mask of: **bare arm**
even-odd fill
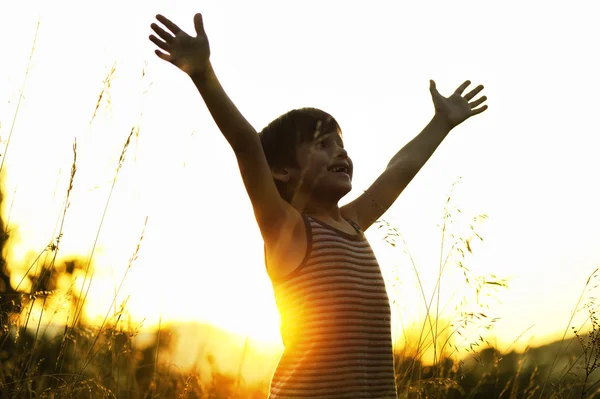
[[[362,195],[341,209],[343,215],[356,221],[363,231],[368,228],[387,211],[424,165],[453,128],[470,117],[486,110],[488,105],[476,108],[486,100],[485,95],[474,102],[468,102],[484,88],[480,85],[463,97],[462,93],[471,82],[465,82],[448,98],[442,97],[437,90],[433,81],[431,81],[431,92],[436,112],[433,118],[423,130],[394,156],[388,164],[386,169]]]
[[[156,50],[156,54],[162,59],[171,63],[188,74],[199,91],[215,122],[235,153],[246,190],[252,203],[256,219],[265,241],[277,236],[284,223],[290,219],[294,219],[293,208],[281,198],[276,188],[257,133],[236,107],[224,90],[217,78],[209,60],[210,50],[201,15],[196,13],[194,20],[197,36],[193,37],[184,32],[175,24],[160,14],[157,18],[170,32],[166,31],[156,24],[150,25],[160,39],[152,34],[149,39],[164,51]],[[295,219],[301,220],[299,214]]]
[[[217,78],[209,61],[204,72],[190,76],[202,97],[215,122],[225,138],[228,141],[236,155],[258,150],[262,151],[262,147],[257,132],[241,113],[226,93]]]

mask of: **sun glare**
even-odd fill
[[[367,233],[385,275],[394,312],[394,335],[402,345],[429,345],[437,332],[457,343],[487,345],[488,338],[504,348],[521,350],[562,337],[572,311],[582,313],[578,300],[583,283],[598,261],[598,155],[594,97],[584,97],[597,91],[597,62],[593,57],[597,25],[594,13],[543,5],[551,17],[541,20],[533,5],[519,12],[508,31],[498,22],[510,17],[510,7],[476,6],[483,14],[498,12],[502,18],[487,17],[489,34],[473,35],[470,24],[455,24],[456,18],[475,19],[473,15],[447,10],[435,13],[414,3],[409,13],[402,7],[384,12],[333,1],[310,22],[319,29],[305,29],[311,7],[289,8],[281,2],[240,5],[248,8],[232,14],[228,2],[213,2],[204,10],[219,78],[251,123],[259,129],[285,110],[311,105],[329,110],[344,129],[344,143],[355,164],[352,195],[360,195],[385,168],[389,159],[425,127],[433,112],[427,81],[434,77],[441,92],[450,94],[454,84],[466,78],[484,82],[491,107],[486,116],[450,135],[386,215],[408,243],[373,227]],[[35,16],[24,2],[14,2],[15,12],[5,29],[7,61],[0,64],[0,143],[2,147],[3,216],[10,238],[5,249],[13,286],[33,287],[34,275],[44,262],[53,263],[59,302],[86,297],[85,320],[101,325],[122,315],[145,332],[168,327],[178,332],[177,351],[182,364],[193,365],[211,353],[226,353],[219,361],[232,367],[240,362],[249,342],[256,347],[255,364],[270,364],[282,348],[278,313],[263,260],[263,245],[233,152],[216,126],[189,78],[153,55],[154,46],[147,39],[154,13],[162,6],[190,32],[197,5],[142,4],[115,14],[113,7],[96,1],[94,10],[74,19],[54,5]],[[444,237],[458,240],[458,249],[449,241],[441,252],[440,239],[448,191],[460,176],[466,176],[453,194],[463,211],[452,208],[452,229]],[[447,46],[436,34],[448,28],[467,40],[464,46]],[[566,13],[573,18],[591,18],[559,31],[552,25]],[[25,72],[39,18],[40,28],[29,70]],[[440,262],[450,250],[454,252],[440,280]],[[50,318],[55,324],[67,320],[66,312],[59,311]],[[541,47],[532,51],[531,20]],[[289,18],[267,17],[272,7]],[[595,300],[596,295],[588,289],[584,300]],[[473,217],[484,212],[491,214],[483,221]]]

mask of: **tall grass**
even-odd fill
[[[241,363],[237,373],[228,374],[220,371],[214,358],[207,354],[207,366],[195,366],[184,371],[171,364],[174,332],[160,325],[149,345],[138,344],[141,325],[133,323],[127,309],[128,298],[119,302],[124,281],[133,267],[143,244],[146,222],[141,228],[141,234],[119,284],[112,294],[112,301],[100,323],[91,324],[82,317],[92,282],[94,253],[112,200],[112,195],[132,139],[141,133],[137,124],[127,131],[89,256],[85,258],[60,256],[61,240],[64,235],[77,233],[64,231],[73,189],[77,183],[78,158],[77,141],[73,142],[73,162],[61,212],[53,236],[28,267],[23,278],[17,283],[11,280],[11,265],[6,264],[4,252],[10,233],[8,218],[0,216],[0,324],[0,397],[5,398],[265,398],[269,381],[253,384],[244,381]],[[457,235],[450,229],[457,217],[466,218],[452,202],[455,183],[445,201],[440,232],[439,262],[434,287],[429,291],[422,279],[422,274],[400,231],[386,217],[378,222],[384,240],[394,247],[402,247],[415,276],[424,311],[422,324],[414,331],[402,330],[406,341],[395,349],[396,374],[399,398],[591,398],[599,391],[600,345],[600,326],[595,296],[599,275],[596,269],[587,281],[561,341],[546,349],[531,348],[520,354],[510,350],[500,353],[484,336],[499,320],[488,313],[490,309],[482,297],[499,295],[500,290],[509,288],[506,280],[493,274],[480,275],[468,267],[466,260],[474,250],[474,241],[484,242],[476,227],[487,220],[487,214],[471,217],[467,231]],[[464,276],[459,290],[464,297],[445,300],[444,278],[450,271],[459,272]],[[103,101],[110,97],[111,82],[116,70],[114,64],[105,78],[89,123],[93,124]],[[1,173],[18,114],[29,70],[28,65],[0,168]],[[573,325],[576,313],[584,310],[589,316],[578,326]],[[70,279],[68,292],[61,291],[59,280]],[[67,313],[62,325],[52,318],[59,312]],[[77,287],[75,273],[80,271],[84,277]],[[553,353],[549,362],[542,359],[549,350]],[[207,367],[210,378],[206,379],[202,367]],[[247,339],[243,354],[249,349]]]

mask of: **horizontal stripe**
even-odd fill
[[[377,289],[383,296],[387,298],[386,286],[376,275],[363,273],[359,270],[354,270],[349,267],[346,271],[340,270],[328,270],[326,275],[321,271],[315,271],[307,274],[301,278],[298,278],[293,285],[277,287],[276,290],[281,291],[283,290],[288,291],[319,291],[311,284],[318,283],[342,283],[347,282],[359,287],[363,290],[370,290]]]
[[[325,346],[321,345],[316,348],[305,342],[296,344],[296,350],[300,351],[304,349],[309,352],[315,363],[319,362],[317,357],[321,356],[328,361],[337,361],[336,354],[342,354],[351,350],[358,352],[363,352],[367,351],[372,352],[365,356],[366,359],[387,359],[387,352],[390,348],[386,344],[386,340],[382,339],[369,341],[367,340],[350,339],[348,340],[340,340],[340,342],[332,343],[331,346]],[[353,360],[357,360],[359,356],[351,356],[353,355],[347,357],[345,361],[351,362]],[[384,357],[378,356],[382,354],[385,355]]]
[[[350,392],[343,394],[343,396],[339,393],[334,393],[326,394],[322,393],[317,396],[310,393],[308,397],[306,392],[301,392],[297,393],[286,391],[285,393],[273,394],[269,395],[269,399],[396,399],[396,396],[374,396],[369,392]]]
[[[384,298],[387,297],[385,286],[379,284],[379,280],[373,277],[369,278],[363,278],[351,276],[335,275],[331,275],[327,276],[323,276],[313,279],[313,284],[307,286],[311,281],[304,281],[296,287],[293,288],[292,291],[301,290],[308,294],[312,292],[320,292],[325,289],[332,289],[338,287],[337,290],[352,290],[348,293],[351,294],[355,291],[366,293],[370,293],[373,292],[379,294]]]
[[[351,294],[351,297],[347,296],[347,292],[336,290],[331,292],[320,292],[312,293],[310,298],[303,298],[299,296],[295,298],[290,298],[286,301],[280,300],[277,304],[281,312],[293,314],[282,314],[282,319],[286,319],[288,315],[293,319],[299,317],[307,312],[316,312],[325,310],[327,306],[332,306],[344,303],[351,304],[360,301],[364,301],[362,306],[379,307],[387,313],[391,312],[389,305],[381,299],[381,296],[376,293],[364,293],[360,292]],[[327,305],[322,305],[314,304],[318,301]]]
[[[375,265],[377,264],[373,257],[368,254],[354,254],[350,255],[346,253],[341,253],[337,251],[322,251],[321,253],[311,254],[310,258],[306,261],[307,267],[313,263],[320,263],[318,264],[329,262],[350,262],[358,264]]]
[[[285,363],[278,367],[274,376],[274,380],[283,378],[287,375],[294,374],[299,378],[303,376],[317,374],[321,375],[345,373],[354,370],[362,370],[373,378],[380,376],[389,376],[394,374],[393,369],[393,360],[391,359],[385,361],[381,361],[377,364],[365,364],[358,366],[355,364],[341,364],[333,362],[324,362],[316,363],[309,368],[288,367]]]
[[[358,309],[371,309],[377,307],[379,308],[383,306],[386,310],[386,313],[391,313],[387,299],[378,296],[366,297],[360,297],[356,296],[350,297],[340,297],[334,294],[328,295],[324,293],[313,294],[309,301],[298,293],[299,295],[281,300],[279,305],[283,307],[302,307],[303,310],[307,312],[314,311],[319,311],[326,308],[340,304]]]
[[[275,291],[291,291],[291,293],[298,291],[306,292],[307,291],[319,291],[313,287],[310,283],[325,281],[334,282],[339,281],[340,283],[347,282],[351,282],[355,285],[359,286],[364,290],[371,290],[375,288],[380,291],[383,297],[387,299],[387,290],[384,282],[378,277],[372,274],[363,272],[360,268],[348,267],[342,270],[329,269],[325,271],[324,270],[306,271],[306,275],[294,279],[294,283],[275,287]]]
[[[282,378],[282,383],[285,383],[285,389],[297,391],[306,390],[319,390],[334,391],[342,389],[349,390],[353,388],[363,389],[365,385],[361,382],[364,377],[365,379],[365,373],[356,373],[341,374],[317,375],[309,377],[301,378],[294,377],[293,381],[286,381]],[[385,384],[386,380],[390,378],[390,374],[376,380],[368,380],[374,385]]]
[[[305,292],[316,291],[313,285],[316,282],[345,282],[351,282],[365,290],[378,289],[387,300],[386,286],[379,277],[371,273],[366,273],[358,268],[352,268],[348,267],[346,270],[327,270],[326,274],[322,271],[307,271],[306,274],[294,280],[294,284],[288,284],[274,288],[277,291],[291,291],[289,294],[299,291]]]
[[[313,300],[329,298],[340,298],[340,300],[351,299],[364,299],[368,300],[381,299],[383,294],[379,292],[362,292],[364,291],[354,292],[350,291],[341,289],[337,289],[324,292],[316,292],[311,295],[311,299]],[[384,304],[384,300],[380,303]],[[389,308],[389,301],[388,306]]]
[[[320,363],[331,363],[341,361],[350,363],[359,364],[366,362],[375,362],[376,359],[393,359],[391,352],[392,347],[391,344],[389,346],[385,345],[374,347],[369,347],[369,351],[357,351],[351,352],[341,347],[323,348],[319,349],[312,347],[309,349],[305,347],[301,347],[292,353],[285,354],[279,361],[287,365],[300,361],[303,357],[311,356],[312,364],[316,365]],[[299,353],[301,349],[305,349],[305,353]]]
[[[326,241],[317,242],[313,242],[313,246],[311,246],[311,253],[314,257],[314,255],[320,254],[324,251],[338,251],[343,252],[348,255],[367,255],[372,254],[372,249],[368,244],[363,246],[363,245],[357,247],[355,243],[351,243],[344,241],[340,241],[331,239],[327,239]]]
[[[332,323],[332,325],[338,326],[344,322],[357,322],[368,325],[371,322],[384,319],[389,316],[389,313],[384,311],[378,312],[355,311],[353,310],[343,310],[323,309],[321,313],[311,312],[302,319],[305,323],[309,324],[314,323],[314,325]],[[331,318],[335,316],[335,320]],[[310,328],[307,324],[306,328]]]
[[[389,392],[391,398],[395,398],[394,366],[391,335],[391,311],[385,284],[376,258],[369,243],[362,234],[350,237],[308,217],[309,239],[307,256],[295,273],[280,281],[273,281],[273,288],[281,319],[281,331],[285,349],[273,376],[269,399],[297,398],[323,399],[336,398],[380,398]]]
[[[395,399],[397,398],[394,392],[384,396],[373,396],[372,393],[354,393],[354,392],[349,395],[351,396],[346,395],[341,398],[339,393],[329,394],[322,394],[317,397],[313,395],[307,397],[305,393],[295,394],[289,394],[289,393],[284,396],[280,394],[271,394],[268,399]]]

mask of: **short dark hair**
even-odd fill
[[[259,134],[262,147],[268,164],[270,168],[281,167],[291,167],[298,166],[296,150],[300,144],[310,142],[321,135],[333,132],[337,132],[341,135],[341,129],[337,121],[328,113],[319,109],[307,107],[292,110],[280,116],[268,124]],[[285,191],[282,184],[277,181],[275,183],[280,194],[286,201],[290,201],[289,195]]]
[[[313,140],[321,134],[335,132],[342,133],[339,124],[331,115],[326,112],[316,108],[302,108],[292,110],[280,116],[269,124],[259,133],[260,140],[268,163],[270,167],[298,166],[298,162],[296,158],[296,150],[299,145]]]

